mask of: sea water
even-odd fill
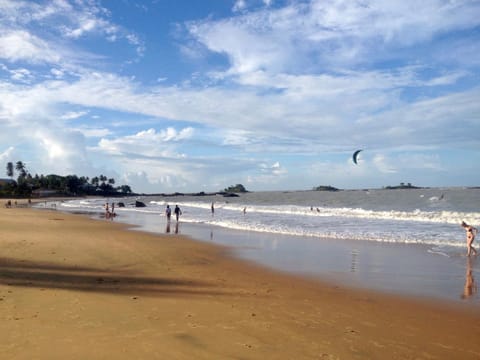
[[[236,197],[224,197],[220,195],[190,196],[186,195],[168,196],[145,196],[136,198],[80,199],[57,203],[57,209],[74,212],[85,212],[98,215],[104,213],[104,204],[115,202],[116,221],[138,225],[142,230],[172,234],[181,233],[205,241],[210,241],[233,247],[238,255],[284,271],[327,277],[338,276],[355,285],[391,290],[413,288],[415,293],[446,297],[455,297],[462,292],[466,274],[476,275],[480,266],[475,259],[467,261],[464,255],[466,251],[465,231],[459,226],[462,221],[480,227],[480,188],[426,188],[422,189],[383,189],[328,191],[296,191],[248,192]],[[165,209],[168,204],[171,208],[178,204],[182,212],[179,224],[173,218],[170,224],[165,220]],[[145,203],[146,207],[135,207],[135,200]],[[470,294],[470,298],[478,299],[477,294]],[[118,202],[123,202],[126,207],[119,207]],[[388,276],[384,272],[393,272]]]

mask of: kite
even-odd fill
[[[353,153],[353,162],[356,164],[358,164],[357,161],[358,154],[363,150],[361,149],[358,150]]]

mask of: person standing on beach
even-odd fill
[[[177,206],[179,205],[175,205],[174,213],[175,213],[177,223],[179,221],[179,217],[182,213],[179,207]]]
[[[170,209],[169,205],[166,206],[165,214],[167,218],[167,222],[170,222],[171,216],[171,207]]]
[[[476,256],[477,253],[476,249],[473,246],[473,242],[478,231],[477,228],[473,227],[474,226],[469,225],[463,221],[462,220],[461,226],[465,229],[466,233],[467,245],[467,256],[470,256],[471,252],[473,251]]]
[[[107,219],[111,217],[110,216],[109,204],[107,201],[104,206],[105,208],[105,216]]]
[[[211,211],[213,217],[214,215],[214,210],[215,212],[214,206],[214,202],[212,202],[211,207]]]

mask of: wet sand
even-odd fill
[[[160,235],[128,230],[126,226],[115,222],[94,220],[83,216],[21,208],[0,208],[0,318],[0,358],[5,359],[167,359],[453,359],[480,359],[480,313],[477,306],[472,308],[450,302],[430,301],[352,289],[339,282],[323,282],[275,272],[254,264],[233,258],[227,247],[197,242],[181,236]]]
[[[169,234],[174,236],[177,232],[197,240],[229,247],[235,256],[266,266],[275,270],[310,278],[333,281],[351,287],[375,290],[388,293],[459,302],[466,306],[476,306],[480,308],[480,294],[476,291],[480,272],[480,257],[466,257],[464,247],[451,248],[447,252],[438,246],[433,252],[431,247],[423,244],[399,244],[357,240],[304,237],[228,229],[212,225],[188,223],[182,220],[179,224],[173,221],[168,227],[164,216],[160,217],[156,214],[140,214],[121,212],[115,221],[136,225],[135,229],[160,234]],[[459,236],[464,236],[459,227]]]

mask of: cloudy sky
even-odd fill
[[[128,184],[137,192],[216,191],[241,182],[248,190],[305,190],[322,184],[345,188],[374,188],[406,182],[421,186],[480,186],[480,0],[453,0],[172,0],[58,0],[44,1],[0,0],[0,167],[0,177],[6,177],[6,162],[24,161],[30,173],[114,177],[117,184]],[[362,148],[357,166],[352,161],[352,153]]]

